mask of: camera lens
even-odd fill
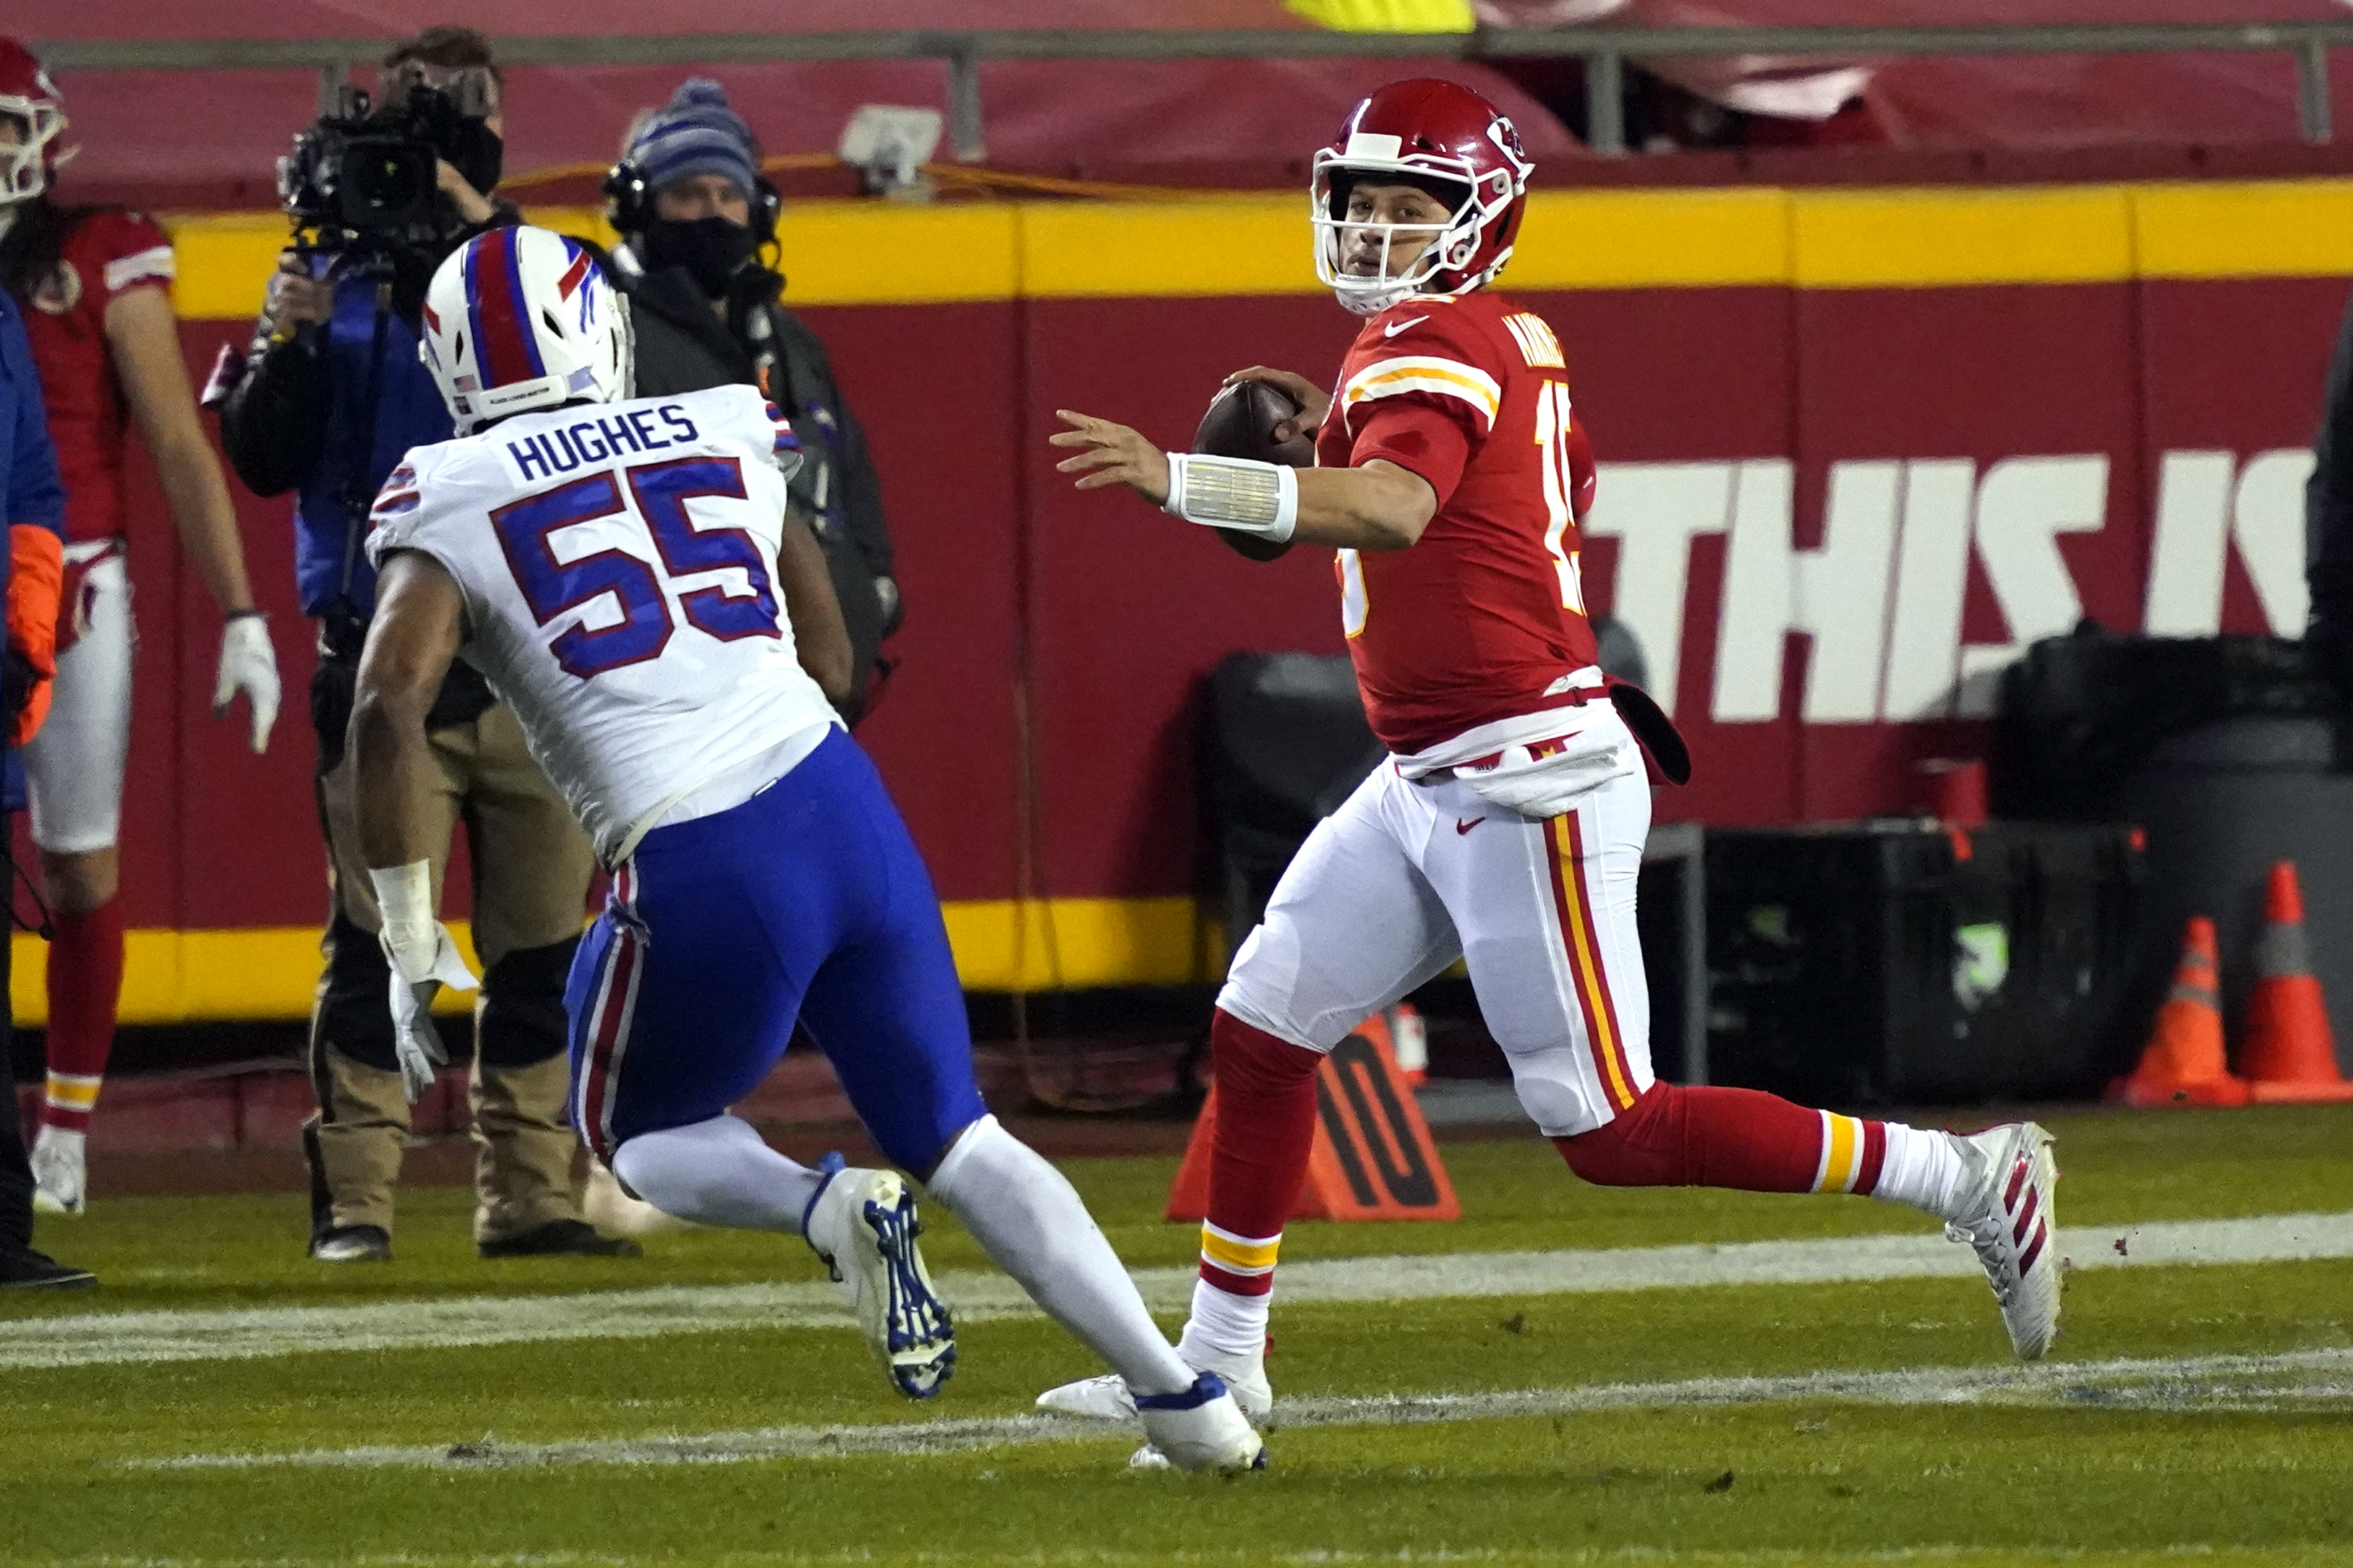
[[[354,227],[365,229],[399,226],[427,216],[436,186],[435,156],[431,148],[405,139],[387,137],[354,138],[345,149],[340,189],[345,221]]]

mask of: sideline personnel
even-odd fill
[[[438,26],[395,47],[384,61],[387,118],[397,116],[413,92],[438,91],[488,111],[445,118],[433,218],[392,237],[377,276],[337,258],[285,253],[245,373],[222,406],[224,442],[240,476],[261,495],[296,489],[297,568],[303,611],[319,621],[321,660],[311,700],[319,748],[317,788],[333,900],[309,1052],[319,1110],[303,1132],[313,1196],[311,1255],[325,1262],[389,1258],[395,1190],[409,1116],[385,1003],[390,974],[379,942],[381,916],[354,838],[353,770],[344,746],[356,668],[375,600],[375,574],[362,552],[370,502],[408,448],[448,440],[453,426],[417,351],[421,303],[436,266],[471,236],[519,221],[515,210],[488,198],[500,175],[499,71],[481,34]],[[571,1182],[574,1137],[562,1122],[567,1077],[562,986],[583,925],[593,855],[563,802],[526,753],[519,726],[476,671],[460,662],[442,685],[427,721],[438,773],[431,795],[439,831],[431,871],[438,901],[451,831],[464,823],[473,870],[474,940],[485,967],[470,1100],[477,1157],[474,1236],[483,1258],[550,1253],[632,1255],[636,1244],[603,1239],[580,1218]]]
[[[757,258],[774,244],[781,197],[758,170],[757,144],[718,82],[697,77],[681,85],[667,106],[639,114],[607,181],[607,216],[624,241],[611,258],[613,281],[629,296],[636,340],[632,396],[669,395],[735,383],[760,386],[790,420],[803,440],[806,460],[791,482],[788,503],[816,531],[852,641],[852,691],[836,705],[846,722],[855,725],[873,694],[881,645],[901,624],[901,604],[879,482],[863,435],[837,384],[823,343],[780,300],[786,279]]]

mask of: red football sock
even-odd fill
[[[63,1131],[86,1132],[112,1045],[124,963],[123,923],[120,901],[112,900],[92,911],[54,914],[55,938],[47,956],[46,975],[48,1004],[47,1036],[48,1078],[42,1121]]]
[[[1884,1124],[1806,1109],[1762,1091],[1718,1087],[1683,1087],[1659,1083],[1609,1125],[1592,1131],[1552,1140],[1573,1171],[1587,1181],[1609,1186],[1700,1185],[1754,1191],[1796,1193],[1828,1191],[1870,1194],[1876,1187],[1887,1144]]]
[[[1208,1220],[1203,1228],[1202,1281],[1234,1295],[1262,1296],[1271,1289],[1275,1248],[1305,1176],[1313,1144],[1316,1109],[1314,1076],[1324,1058],[1319,1054],[1266,1033],[1219,1009],[1214,1016],[1211,1040],[1218,1116],[1213,1139]]]

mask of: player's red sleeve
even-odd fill
[[[144,214],[102,209],[88,215],[69,243],[84,278],[85,287],[94,289],[100,308],[128,289],[142,286],[168,286],[175,275],[175,259],[169,237]]]
[[[18,522],[9,529],[11,562],[5,596],[6,642],[9,649],[21,657],[33,679],[7,741],[20,747],[37,733],[48,710],[56,668],[56,637],[64,573],[62,540],[53,529]]]
[[[1471,436],[1446,409],[1398,398],[1372,405],[1354,422],[1357,432],[1349,458],[1352,468],[1382,458],[1411,471],[1430,484],[1441,508],[1449,500],[1472,454]]]
[[[1504,366],[1490,363],[1495,352],[1446,301],[1415,300],[1400,303],[1377,319],[1382,332],[1377,350],[1353,363],[1338,391],[1341,414],[1351,439],[1351,465],[1384,458],[1413,471],[1431,485],[1441,506],[1449,499],[1468,461],[1489,436],[1501,402]]]

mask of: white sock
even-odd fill
[[[37,1152],[49,1148],[61,1148],[80,1155],[85,1150],[87,1131],[66,1129],[44,1122],[38,1127],[33,1152]]]
[[[723,1114],[699,1123],[631,1137],[610,1162],[615,1173],[630,1191],[665,1214],[706,1225],[802,1235],[803,1216],[824,1177],[771,1149],[749,1124],[731,1115]]]
[[[994,1261],[1018,1282],[1040,1307],[1103,1358],[1139,1394],[1167,1394],[1189,1388],[1196,1375],[1175,1352],[1146,1309],[1128,1275],[1070,1183],[1054,1166],[1003,1130],[993,1117],[985,1117],[962,1133],[927,1183],[931,1194],[952,1208]]]
[[[1178,1342],[1178,1352],[1189,1364],[1225,1363],[1242,1358],[1253,1363],[1263,1356],[1270,1315],[1271,1292],[1251,1296],[1234,1294],[1198,1278],[1194,1286],[1190,1315]]]
[[[1872,1195],[1883,1200],[1909,1205],[1940,1219],[1954,1219],[1971,1194],[1969,1177],[1975,1170],[1957,1138],[1943,1131],[1926,1131],[1890,1121],[1884,1123],[1885,1146],[1879,1177]]]

